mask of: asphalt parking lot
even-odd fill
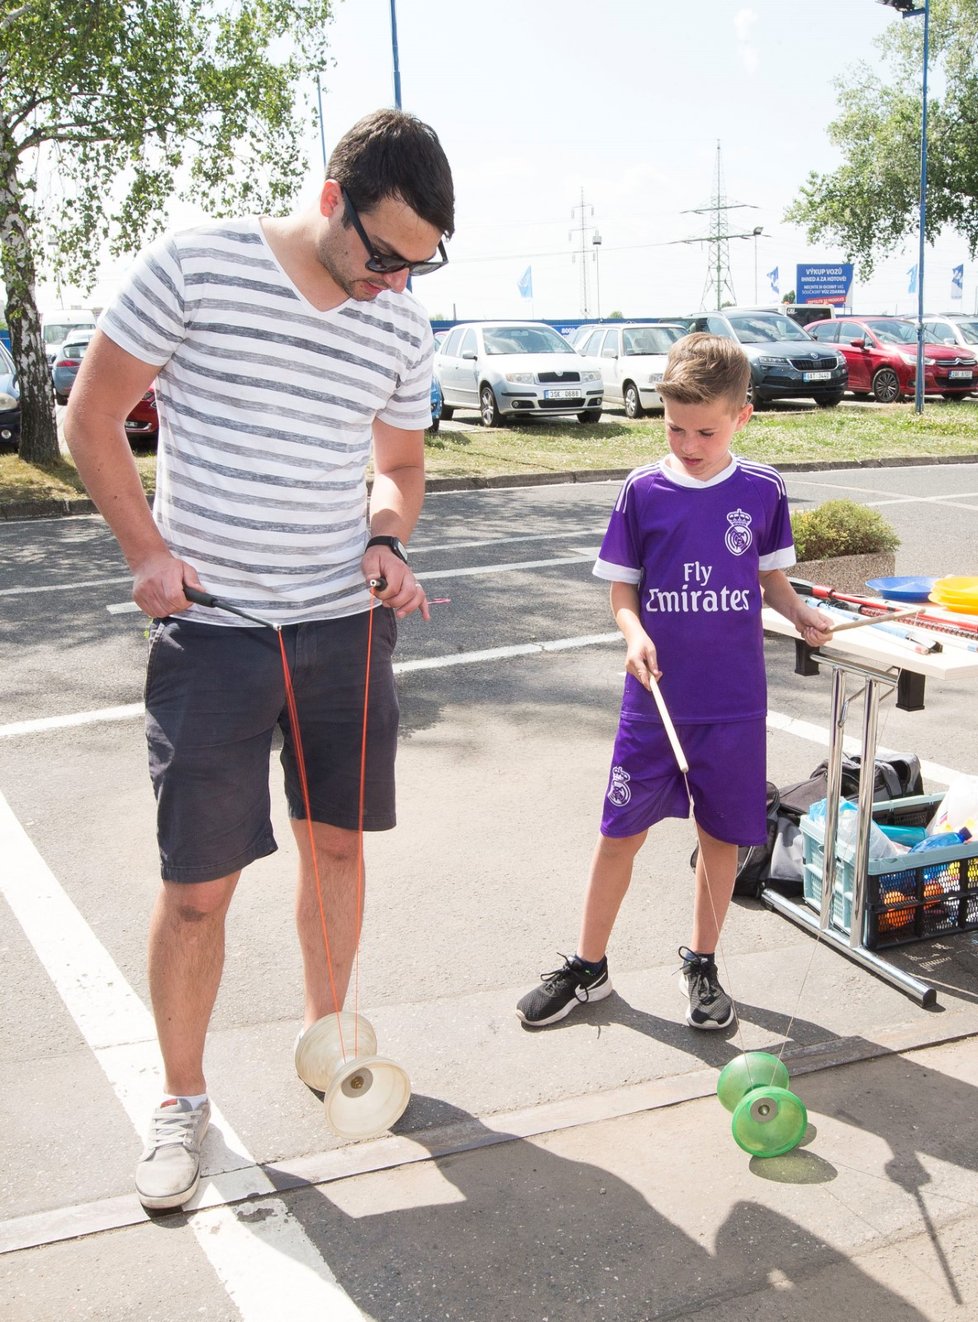
[[[159,1083],[143,963],[146,925],[158,878],[140,721],[145,621],[128,606],[128,574],[112,539],[97,516],[0,526],[5,683],[0,698],[0,830],[6,863],[0,926],[7,1011],[0,1048],[11,1106],[0,1140],[1,1273],[15,1319],[171,1317],[172,1248],[177,1247],[196,1316],[265,1318],[282,1292],[332,1318],[570,1318],[587,1299],[579,1241],[563,1262],[544,1226],[554,1197],[575,1213],[573,1156],[605,1170],[615,1214],[590,1226],[592,1267],[620,1271],[605,1316],[687,1317],[714,1298],[694,1223],[679,1229],[668,1194],[628,1193],[629,1172],[615,1163],[631,1143],[696,1147],[692,1170],[709,1185],[713,1147],[726,1192],[774,1220],[789,1214],[745,1168],[707,1097],[717,1069],[739,1049],[788,1042],[801,1070],[968,1038],[978,1027],[978,945],[969,933],[892,956],[939,986],[939,1009],[929,1012],[752,901],[735,904],[723,939],[744,1031],[700,1040],[684,1028],[674,975],[688,920],[690,827],[668,822],[646,850],[609,953],[617,994],[554,1032],[522,1030],[512,1005],[574,942],[580,898],[603,791],[623,669],[602,586],[589,575],[617,482],[430,495],[411,550],[433,605],[431,622],[405,621],[398,652],[402,709],[398,830],[372,839],[359,997],[385,1053],[410,1071],[414,1097],[393,1138],[347,1147],[329,1135],[314,1097],[294,1079],[290,1050],[300,1014],[298,958],[291,922],[292,846],[273,764],[272,781],[280,851],[249,870],[236,896],[208,1060],[211,1092],[219,1108],[200,1213],[149,1225],[131,1196],[131,1170]],[[793,472],[788,487],[796,506],[844,495],[876,505],[899,530],[898,573],[975,573],[976,465]],[[974,1083],[958,1078],[928,1114],[934,1129],[954,1126],[960,1145],[908,1138],[899,1116],[851,1117],[823,1082],[814,1083],[826,1135],[851,1123],[902,1160],[927,1164],[930,1189],[949,1200],[927,1214],[938,1225],[978,1202],[973,1143]],[[770,774],[782,784],[803,777],[826,754],[829,677],[797,678],[788,642],[769,640]],[[880,743],[920,755],[930,787],[977,769],[971,687],[929,683],[923,712],[884,711]],[[651,1304],[636,1266],[649,1240],[694,1266],[676,1268],[676,1290]],[[727,1292],[747,1306],[758,1281],[736,1265],[752,1231],[743,1217],[728,1223]],[[816,1228],[805,1203],[791,1209],[798,1238],[846,1258],[844,1218]],[[899,1280],[885,1293],[890,1317],[952,1317],[954,1292],[935,1268],[949,1311],[902,1311]],[[882,1228],[895,1240],[929,1224],[908,1192],[906,1220]],[[655,1139],[636,1133],[665,1096],[676,1102]],[[655,1227],[634,1231],[640,1203],[657,1206]],[[718,1317],[779,1316],[756,1303]],[[441,1242],[455,1235],[460,1269],[454,1275]],[[617,1117],[614,1143],[587,1125]],[[418,1185],[392,1206],[409,1166]],[[557,1150],[589,1132],[593,1149]]]

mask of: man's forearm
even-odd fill
[[[421,512],[425,493],[424,469],[411,465],[376,474],[373,483],[370,505],[370,531],[372,536],[387,535],[395,536],[406,543],[413,531]]]

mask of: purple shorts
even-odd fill
[[[676,732],[690,769],[686,779],[680,771],[664,726],[655,722],[630,720],[622,717],[616,737],[600,829],[603,836],[621,838],[639,834],[666,817],[688,818],[691,794],[696,822],[714,839],[743,846],[763,843],[767,838],[766,783],[766,721],[763,717],[726,723],[677,725]]]
[[[269,628],[212,626],[176,616],[152,622],[146,685],[146,724],[150,770],[157,801],[157,828],[163,880],[190,883],[213,880],[233,873],[276,850],[270,815],[269,763],[274,738],[281,737],[285,788],[290,818],[306,817],[297,764],[295,743],[288,717],[278,636]],[[295,693],[313,820],[347,830],[358,830],[368,613],[346,617],[286,626],[281,630]],[[391,662],[398,630],[393,610],[374,609],[364,792],[364,830],[388,830],[395,825],[394,767],[399,711]]]

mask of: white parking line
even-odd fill
[[[159,1097],[159,1060],[151,1016],[55,878],[0,793],[0,890],[46,971],[139,1134]],[[241,1222],[226,1201],[240,1195],[241,1178],[273,1195],[275,1188],[215,1106],[212,1129],[205,1141],[205,1178],[190,1208],[203,1207],[188,1219],[197,1241],[245,1322],[263,1322],[281,1314],[283,1300],[287,1300],[290,1315],[300,1316],[300,1309],[327,1322],[361,1322],[363,1315],[336,1280],[321,1254],[278,1196],[260,1201],[262,1214]]]

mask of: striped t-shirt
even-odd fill
[[[371,302],[348,300],[328,311],[319,311],[300,294],[269,249],[256,218],[211,223],[162,238],[142,252],[117,299],[100,320],[101,329],[126,352],[160,368],[155,384],[160,424],[154,517],[171,551],[196,567],[205,590],[280,624],[339,617],[369,609],[370,598],[359,567],[367,536],[367,472],[374,418],[407,431],[429,426],[432,336],[427,315],[410,294],[385,292]],[[209,623],[242,624],[239,618],[196,607],[187,614]]]

